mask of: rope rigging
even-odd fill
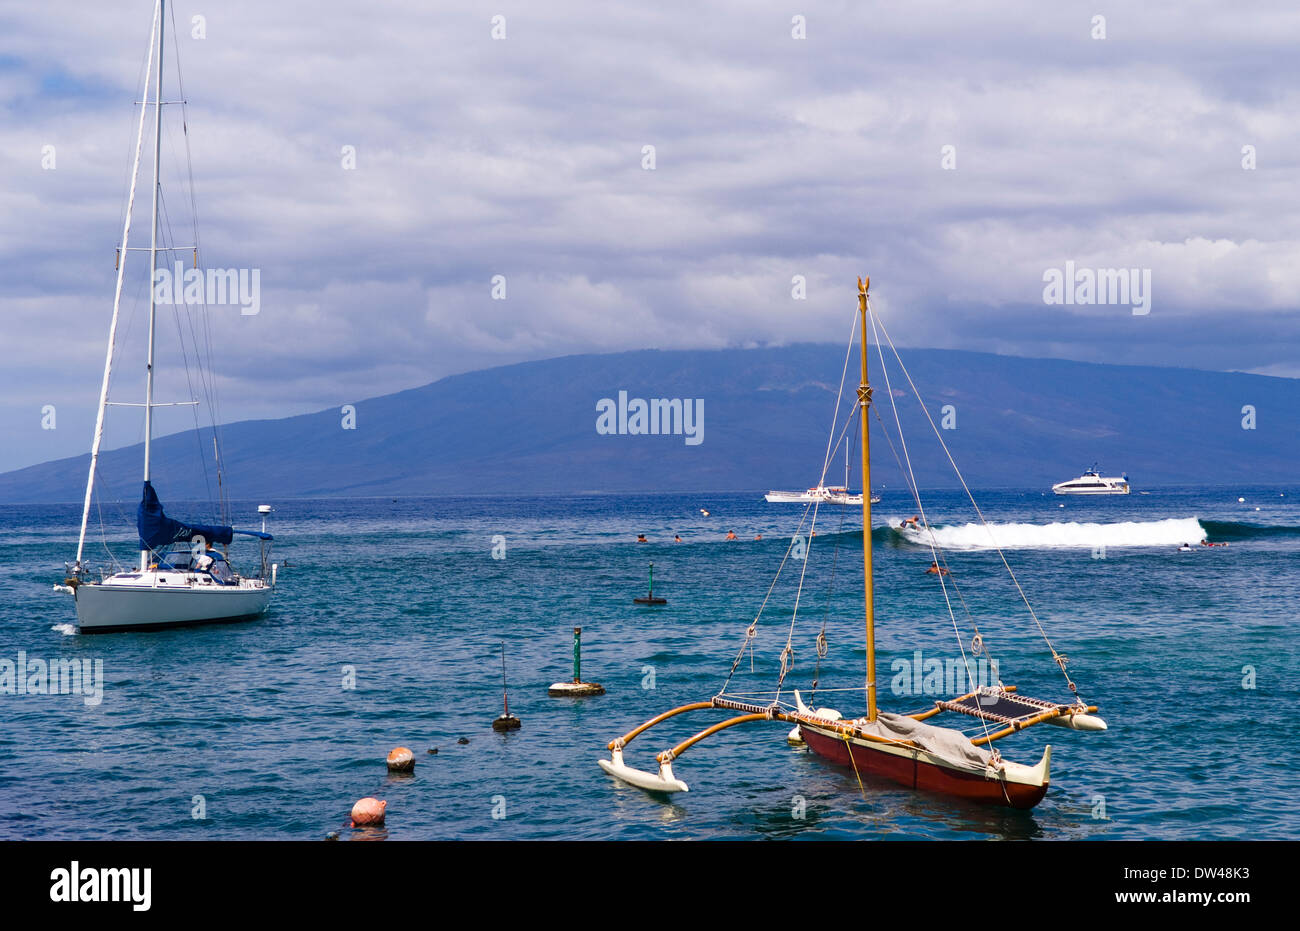
[[[1055,649],[993,533],[923,401],[887,330],[868,305],[868,313],[880,368],[899,439],[897,446],[877,406],[874,412],[920,518],[926,542],[938,571],[938,581],[968,681],[974,689],[978,681],[970,661],[976,657],[992,658],[991,648],[956,580],[950,576],[945,550],[939,543],[922,500],[903,429],[884,349],[887,343],[894,361],[914,394],[973,508],[989,535],[997,554],[1039,631],[1077,704],[1084,704],[1066,668],[1068,658]],[[820,501],[813,501],[806,508],[756,616],[747,627],[743,643],[718,694],[725,695],[747,648],[752,654],[758,626],[795,545],[801,537],[805,524],[809,525],[808,551],[804,554],[785,644],[781,647],[773,707],[780,706],[785,682],[794,665],[794,630],[800,608],[812,538],[817,522]],[[857,322],[855,318],[848,345],[819,485],[824,485],[829,467],[855,418],[848,417],[836,438]],[[825,608],[816,641],[817,659],[810,693],[814,698],[820,685],[821,665],[829,650],[826,630],[838,559],[839,541],[846,513],[842,510],[839,527],[836,531]],[[956,617],[955,598],[972,632],[968,647]],[[870,399],[871,388],[856,387],[857,403]],[[980,718],[978,730],[987,738],[990,733],[988,722]],[[860,687],[849,689],[821,689],[830,692],[864,690]],[[846,455],[846,489],[849,463]],[[863,488],[863,495],[870,495],[870,488]]]
[[[1078,689],[1066,670],[1067,657],[1060,655],[1053,645],[996,539],[988,522],[978,505],[940,432],[913,381],[883,323],[873,315],[872,320],[873,331],[878,326],[916,398],[963,489],[982,525],[989,534],[989,538],[1003,565],[1012,580],[1021,599],[1038,629],[1054,660],[1060,669],[1069,689],[1080,705],[1084,704],[1078,693]],[[878,340],[877,349],[881,348]],[[881,360],[884,365],[882,351]]]
[[[221,438],[218,387],[212,370],[215,352],[206,288],[199,288],[200,300],[191,305],[178,297],[181,283],[177,281],[172,311],[189,396],[206,406],[214,451],[205,455],[205,425],[200,422],[198,404],[191,405],[203,485],[208,501],[215,501],[216,523],[230,524],[229,500],[222,482],[224,467]],[[191,146],[188,130],[188,103],[185,97],[175,5],[171,9],[174,72],[179,94],[189,208],[196,268],[199,247],[198,212]],[[104,462],[95,462],[86,506],[92,493],[100,524],[100,541],[111,565],[122,567],[109,546],[104,511],[106,501],[126,524],[134,524],[135,518],[123,508],[120,491],[113,491],[113,476],[104,474]],[[157,254],[174,254],[179,248],[161,178],[156,179],[159,215]],[[128,342],[144,294],[150,292],[153,282],[143,275],[128,313],[123,337],[109,340],[110,361],[118,355],[120,345]],[[146,109],[151,105],[149,83],[154,51],[153,37],[161,26],[155,13],[154,28],[138,81],[140,105]],[[173,131],[165,125],[160,129],[167,139],[169,152],[177,164],[180,160]],[[124,228],[132,209],[133,197],[128,195],[122,209]],[[214,455],[216,470],[216,492],[214,497],[208,455]],[[125,241],[118,246],[118,262],[126,263]],[[104,405],[103,422],[107,424],[109,405]],[[138,148],[143,135],[130,146],[133,153]],[[104,394],[107,399],[109,377],[106,373]],[[127,175],[132,176],[132,162],[128,158]],[[197,324],[194,318],[196,313],[202,315]],[[136,442],[143,439],[142,427]]]
[[[906,465],[905,480],[914,497],[917,507],[917,512],[925,528],[934,564],[938,566],[940,558],[934,533],[920,497],[907,445],[903,433],[894,394],[878,336],[876,332],[876,319],[873,312],[870,317],[886,388],[899,437],[899,441]],[[963,666],[966,671],[969,683],[975,681],[948,593],[945,573],[939,572],[938,578],[956,638]],[[989,733],[987,722],[981,721],[986,737]]]

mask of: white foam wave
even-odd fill
[[[75,626],[69,623],[60,623],[52,626],[50,630],[58,632],[66,636],[72,636],[76,635],[77,631]]]
[[[1141,547],[1176,546],[1185,543],[1196,544],[1207,536],[1197,518],[1175,518],[1155,521],[1103,523],[1056,522],[1044,524],[1020,523],[992,523],[987,526],[975,523],[947,526],[935,526],[933,530],[935,542],[943,548],[953,550],[993,549],[1077,547]],[[923,546],[929,546],[929,536],[924,529],[907,529],[898,531],[907,541]]]

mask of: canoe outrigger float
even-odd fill
[[[983,685],[952,699],[935,701],[929,709],[905,715],[879,711],[877,700],[870,494],[863,494],[863,551],[865,590],[866,672],[866,715],[848,720],[832,708],[810,708],[796,689],[792,701],[782,700],[784,682],[793,664],[793,634],[799,599],[781,657],[780,674],[774,696],[756,701],[753,694],[729,694],[728,688],[747,649],[752,645],[762,613],[748,626],[743,644],[718,695],[668,710],[608,743],[611,758],[597,761],[605,772],[629,784],[656,793],[686,792],[689,786],[673,772],[673,764],[688,748],[721,731],[749,722],[778,721],[795,725],[788,739],[837,764],[853,768],[860,784],[865,773],[915,789],[1020,809],[1031,809],[1045,797],[1050,781],[1051,745],[1047,746],[1037,764],[1027,765],[1004,759],[993,743],[1032,726],[1045,723],[1080,731],[1105,731],[1106,723],[1095,714],[1097,707],[1084,702],[1066,670],[1067,658],[1054,649],[1019,584],[1015,583],[1071,693],[1069,701],[1057,702],[1022,696],[1013,685]],[[882,323],[869,309],[869,279],[857,281],[860,328],[861,379],[857,393],[861,439],[862,488],[870,492],[869,423],[872,390],[868,381],[868,324],[872,328],[903,452],[903,467],[937,565],[946,563],[931,531],[917,489],[884,361],[881,335],[907,375]],[[681,714],[706,710],[739,712],[657,754],[658,772],[635,769],[623,761],[626,746],[645,731]],[[969,646],[957,638],[969,683],[977,682],[967,657],[989,652],[977,625]],[[975,721],[975,733],[928,723],[942,713]],[[936,575],[957,630],[950,593],[960,595],[950,575]],[[818,670],[828,651],[824,621],[817,639]],[[815,530],[817,502],[812,502],[805,514]],[[1014,582],[1016,578],[999,547],[997,551]],[[791,545],[802,539],[803,521]],[[917,394],[909,374],[906,383]],[[963,489],[970,491],[957,469]],[[833,454],[828,443],[827,464]]]

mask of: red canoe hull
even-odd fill
[[[912,789],[943,794],[982,803],[1001,805],[1019,809],[1031,809],[1041,801],[1047,792],[1048,785],[1027,785],[987,778],[981,775],[964,772],[917,759],[911,754],[899,755],[856,743],[846,743],[843,738],[826,736],[808,727],[802,727],[802,736],[807,746],[820,756],[841,766],[854,768],[864,777],[868,775],[889,780]]]

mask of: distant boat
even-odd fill
[[[1053,485],[1051,490],[1058,495],[1108,495],[1129,494],[1131,489],[1125,472],[1118,477],[1108,477],[1102,476],[1095,465],[1079,477]]]
[[[276,567],[268,564],[266,521],[271,506],[261,505],[262,531],[239,531],[223,524],[204,525],[167,517],[150,478],[154,408],[199,403],[195,401],[164,403],[154,401],[156,289],[150,289],[145,399],[142,404],[144,417],[143,488],[136,521],[139,538],[139,559],[137,567],[123,566],[113,558],[113,567],[95,573],[83,560],[105,418],[108,401],[125,266],[132,251],[141,251],[128,245],[148,100],[148,81],[146,77],[145,104],[140,110],[138,135],[123,234],[112,317],[75,563],[66,567],[66,579],[56,589],[73,594],[79,628],[82,633],[166,627],[197,623],[254,619],[264,613],[274,592]],[[159,243],[159,166],[161,123],[161,97],[164,9],[162,0],[156,7],[146,74],[155,78],[153,109],[155,136],[153,175],[153,244],[148,248],[154,280],[159,269],[159,254],[171,250]],[[261,539],[261,572],[256,576],[242,576],[231,567],[224,551],[236,533]],[[221,487],[220,454],[213,437],[217,460],[217,484]]]
[[[820,484],[803,492],[771,490],[765,496],[765,500],[770,503],[806,503],[815,502],[848,505],[862,505],[862,497],[860,493],[851,493],[846,486],[828,486]],[[873,495],[870,500],[873,504],[881,501],[879,495]]]

